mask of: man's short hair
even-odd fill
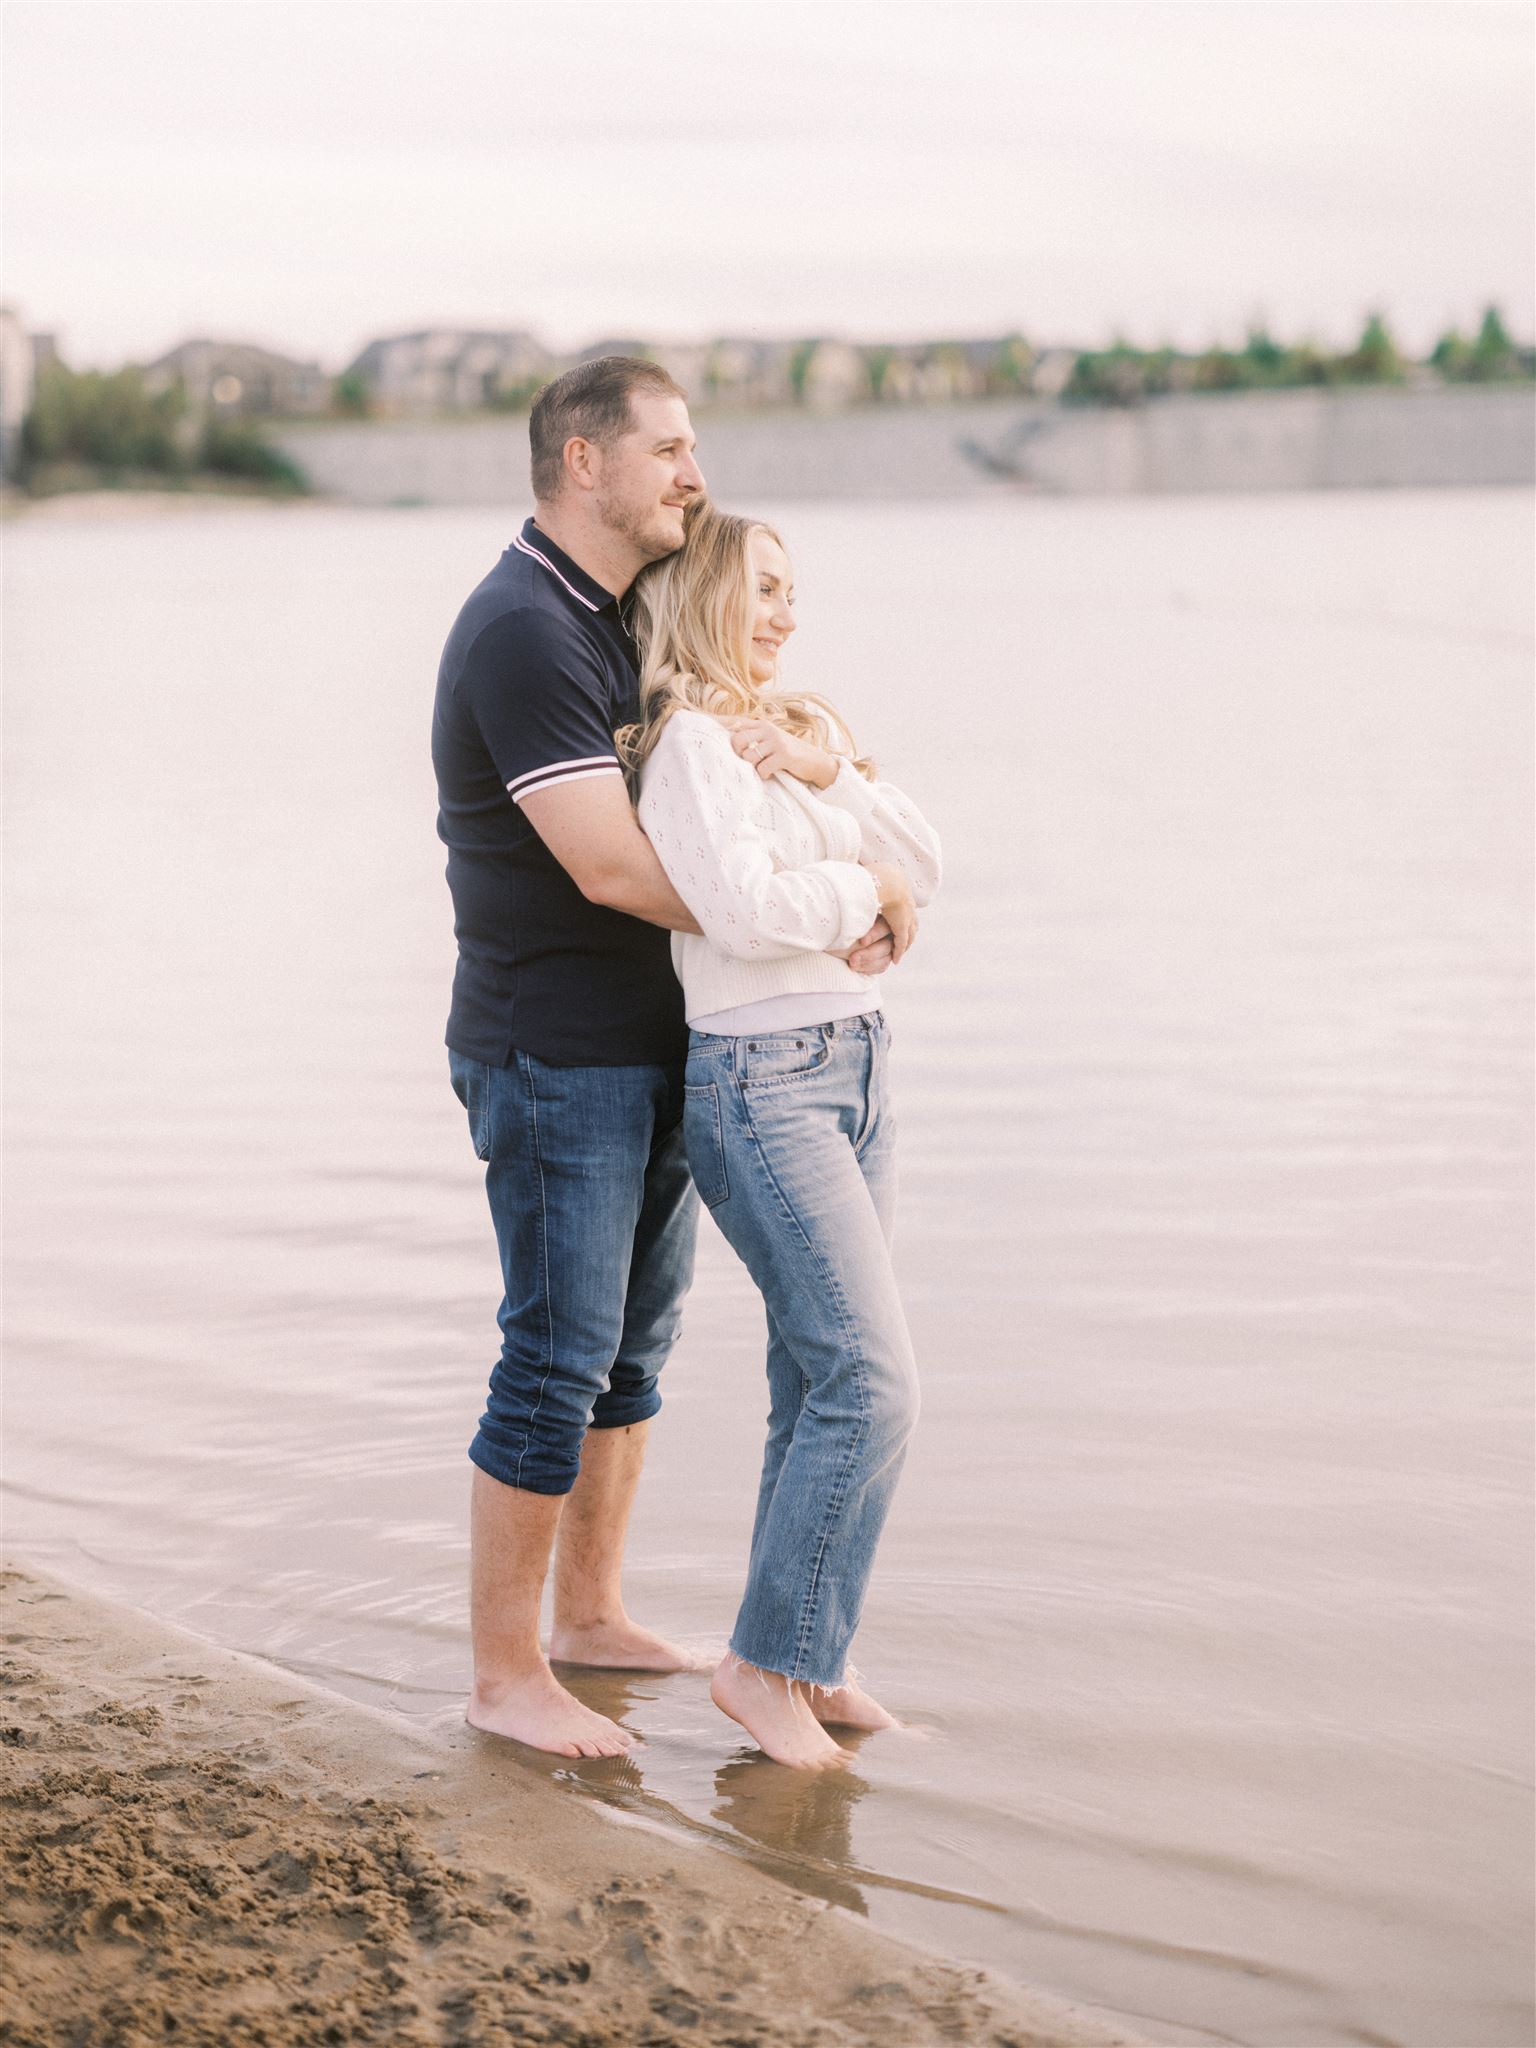
[[[628,356],[607,356],[576,366],[542,388],[535,397],[529,420],[532,489],[536,501],[547,502],[556,498],[563,482],[563,448],[572,437],[579,437],[606,447],[632,428],[631,393],[640,390],[686,399],[686,392],[664,368],[655,362]]]

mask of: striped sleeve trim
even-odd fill
[[[520,803],[530,794],[555,784],[609,774],[623,774],[616,756],[604,755],[547,764],[513,779],[506,786],[515,803]]]

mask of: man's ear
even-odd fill
[[[563,448],[563,465],[567,479],[579,490],[591,492],[597,485],[600,451],[595,443],[579,436],[568,439]]]

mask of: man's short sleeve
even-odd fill
[[[515,802],[560,782],[622,772],[614,745],[608,683],[601,660],[561,621],[538,610],[526,609],[504,614],[483,629],[472,644],[455,691],[474,720],[499,775]]]

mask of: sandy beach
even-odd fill
[[[0,1803],[6,1818],[0,1930],[0,2040],[9,2048],[147,2048],[149,2042],[291,2048],[320,2043],[376,2043],[405,2048],[521,2043],[577,2048],[925,2047],[936,2042],[1007,2048],[1132,2048],[1126,2032],[968,1969],[929,1959],[718,1854],[614,1818],[524,1770],[512,1748],[468,1731],[438,1743],[252,1660],[20,1570],[0,1581],[3,1621]]]

